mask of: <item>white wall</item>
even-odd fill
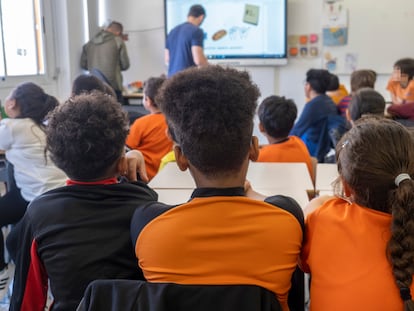
[[[137,80],[144,80],[151,76],[158,75],[166,71],[163,60],[164,46],[164,15],[163,0],[146,1],[142,0],[123,0],[121,6],[119,0],[88,0],[90,37],[100,28],[98,15],[99,3],[103,4],[108,19],[121,21],[124,25],[125,31],[130,37],[127,46],[131,60],[131,68],[123,73],[125,84]],[[79,61],[82,45],[86,42],[83,26],[83,0],[46,0],[47,9],[52,11],[53,19],[46,22],[52,24],[52,30],[46,34],[48,42],[54,46],[54,55],[48,55],[49,70],[50,78],[41,83],[44,88],[61,99],[65,99],[70,93],[71,82],[81,71]],[[281,95],[294,99],[300,112],[304,105],[303,82],[306,71],[310,68],[319,68],[323,65],[320,57],[315,59],[289,59],[288,65],[279,67],[256,67],[244,68],[250,71],[254,80],[260,88],[263,97],[273,94]],[[320,33],[320,23],[322,11],[323,0],[288,0],[288,34],[299,34]],[[376,89],[389,99],[385,86],[389,75],[385,73],[379,75],[377,82]],[[11,83],[7,84],[0,82],[0,98],[4,99],[12,87]],[[349,74],[339,75],[342,82],[349,88]],[[414,11],[414,2],[411,3]]]

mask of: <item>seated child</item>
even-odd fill
[[[94,91],[100,91],[109,95],[116,97],[116,93],[112,87],[95,76],[87,74],[81,74],[75,78],[72,84],[72,96],[79,95],[83,93],[88,93]]]
[[[372,88],[361,88],[353,95],[349,106],[347,112],[347,117],[348,121],[352,124],[357,120],[363,117],[376,115],[374,116],[384,117],[385,107],[385,100],[383,96]]]
[[[414,192],[414,144],[410,134],[406,128],[394,121],[383,118],[371,117],[357,122],[344,136],[337,146],[338,182],[341,189],[336,197],[320,197],[310,202],[306,220],[307,236],[301,255],[301,264],[304,270],[311,274],[310,301],[310,309],[319,311],[414,310],[414,303],[411,296],[414,291],[414,285],[412,281],[414,268]]]
[[[343,84],[340,84],[338,76],[331,73],[330,76],[330,83],[326,93],[333,101],[337,106],[341,100],[345,97],[349,95],[349,94],[346,88]]]
[[[351,94],[346,96],[337,104],[339,111],[342,116],[346,117],[346,113],[353,94],[357,91],[362,88],[370,88],[374,89],[377,75],[375,71],[362,69],[360,70],[356,70],[352,72],[350,79],[351,90]]]
[[[394,65],[392,77],[390,79],[387,86],[387,89],[390,93],[393,104],[403,104],[407,102],[414,102],[414,83],[413,79],[414,73],[414,59],[410,58],[403,58],[396,61]]]
[[[258,138],[253,136],[253,122],[259,90],[252,82],[247,72],[212,65],[204,67],[187,69],[166,80],[156,100],[165,115],[174,140],[177,165],[183,171],[189,169],[197,186],[189,201],[180,205],[172,206],[161,203],[146,204],[144,209],[138,208],[131,223],[131,235],[139,265],[149,282],[171,282],[181,284],[248,284],[261,286],[274,292],[284,310],[288,311],[287,298],[303,238],[301,226],[302,210],[293,199],[282,196],[271,196],[262,201],[247,197],[244,188],[249,161],[256,160],[258,152]]]
[[[16,86],[5,100],[4,108],[8,116],[0,121],[0,150],[4,151],[8,166],[13,167],[12,180],[8,185],[16,184],[12,187],[8,187],[8,191],[0,198],[0,301],[7,293],[9,284],[13,277],[13,265],[8,265],[5,259],[4,239],[1,227],[17,223],[23,216],[30,202],[36,197],[44,192],[64,185],[67,177],[63,171],[56,167],[50,158],[49,153],[44,152],[46,145],[45,123],[48,113],[60,104],[55,97],[48,94],[39,86],[29,81]],[[13,252],[19,245],[11,243],[8,247],[9,252]]]
[[[148,176],[150,180],[153,178],[158,171],[162,157],[172,150],[172,142],[167,133],[167,124],[165,120],[165,117],[161,112],[155,99],[155,97],[159,89],[165,80],[165,78],[158,77],[158,78],[153,77],[144,82],[144,86],[143,90],[144,94],[144,107],[151,113],[134,121],[126,140],[126,144],[129,148],[141,151],[144,156]]]
[[[128,120],[117,100],[98,91],[73,97],[53,111],[47,129],[47,149],[56,165],[64,171],[69,178],[67,185],[47,192],[33,200],[25,215],[9,236],[18,241],[20,247],[15,255],[16,261],[16,271],[11,301],[10,310],[44,310],[49,280],[51,293],[54,299],[53,310],[75,310],[83,295],[85,288],[94,279],[143,279],[142,273],[137,266],[131,241],[129,227],[132,214],[140,203],[156,201],[158,195],[142,182],[118,182],[117,177],[128,174],[128,164],[124,154],[125,148],[124,142],[128,132]],[[133,151],[132,156],[136,155],[137,151]]]
[[[297,107],[293,101],[284,97],[274,96],[269,96],[263,100],[258,109],[259,125],[259,130],[268,140],[269,144],[261,146],[257,162],[304,162],[307,166],[312,180],[314,175],[311,157],[306,146],[300,138],[295,136],[289,136],[289,133],[293,126],[297,115]]]

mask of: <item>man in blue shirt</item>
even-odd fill
[[[201,66],[209,64],[204,54],[203,46],[204,34],[201,28],[199,27],[202,23],[205,17],[205,9],[200,5],[192,5],[187,16],[187,21],[177,26],[171,30],[167,37],[165,53],[165,62],[168,67],[168,77],[170,77],[177,72],[178,72],[192,66]]]

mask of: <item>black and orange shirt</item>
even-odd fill
[[[181,284],[250,284],[262,286],[274,292],[284,309],[287,310],[287,295],[291,285],[291,276],[297,264],[303,237],[303,214],[301,208],[293,199],[282,196],[269,197],[264,201],[253,200],[245,196],[243,188],[230,188],[226,189],[204,188],[195,190],[189,202],[176,206],[171,206],[157,202],[146,204],[136,210],[131,223],[131,233],[139,266],[142,270],[146,279],[151,282],[171,282]]]

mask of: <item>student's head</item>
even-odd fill
[[[113,177],[119,170],[118,166],[124,153],[125,140],[127,135],[129,122],[126,114],[114,97],[96,91],[89,93],[85,93],[72,97],[51,113],[47,129],[47,147],[55,164],[61,169],[72,179],[82,181],[93,181]]]
[[[191,16],[197,18],[203,15],[205,16],[206,14],[206,12],[203,6],[196,4],[190,7],[188,14],[188,16]]]
[[[414,178],[414,147],[412,137],[405,127],[392,120],[376,118],[368,118],[362,122],[358,121],[343,137],[337,147],[337,158],[338,170],[344,185],[345,193],[354,202],[365,207],[387,213],[392,215],[392,223],[391,228],[392,236],[388,244],[389,258],[393,268],[393,272],[398,288],[406,287],[410,288],[414,266],[414,182],[410,179],[404,179],[400,182],[395,178],[401,174],[406,174]],[[412,303],[410,299],[407,303]]]
[[[305,93],[307,93],[309,88],[311,88],[315,93],[320,94],[325,94],[331,82],[331,75],[328,70],[320,69],[311,69],[307,71],[306,76]]]
[[[158,103],[167,120],[170,131],[181,152],[192,165],[206,176],[216,176],[237,172],[249,156],[252,148],[257,148],[257,138],[252,142],[253,119],[257,105],[257,99],[260,94],[258,88],[251,80],[248,73],[231,68],[226,68],[211,65],[199,68],[191,68],[177,74],[165,81],[157,98]]]
[[[118,36],[122,36],[123,30],[123,25],[120,23],[116,21],[113,21],[108,25],[107,30]]]
[[[352,73],[350,78],[351,92],[353,93],[362,88],[374,88],[377,76],[376,72],[372,70],[368,70],[362,69],[364,70],[356,70]]]
[[[188,18],[194,21],[197,25],[201,25],[201,24],[206,16],[206,12],[203,6],[199,5],[200,4],[195,4],[190,7],[188,14]]]
[[[353,95],[349,105],[347,113],[350,121],[355,121],[363,117],[373,115],[380,116],[384,116],[385,106],[385,100],[383,96],[372,88],[361,88]]]
[[[147,99],[151,100],[152,104],[155,108],[159,108],[155,100],[157,94],[160,88],[164,82],[166,77],[162,76],[160,77],[152,77],[146,80],[143,85],[143,90],[145,98],[145,102]]]
[[[5,106],[5,111],[10,118],[31,118],[37,125],[42,125],[45,120],[48,113],[60,104],[55,97],[48,94],[39,86],[31,82],[25,82],[15,87],[6,99]]]
[[[394,64],[394,71],[398,71],[400,76],[401,81],[399,81],[403,84],[408,84],[409,81],[413,79],[414,73],[414,59],[412,58],[404,58],[397,60]]]
[[[329,85],[327,89],[327,91],[335,91],[339,89],[340,85],[338,76],[333,74],[330,74],[330,81]]]
[[[274,138],[282,138],[287,137],[294,124],[294,122],[297,116],[297,108],[293,100],[273,95],[268,97],[263,100],[258,109],[259,125],[260,130],[264,132],[268,135]]]
[[[79,95],[83,93],[87,93],[95,90],[100,91],[109,95],[116,97],[116,95],[112,87],[95,76],[87,74],[81,74],[75,78],[72,84],[72,96]]]

